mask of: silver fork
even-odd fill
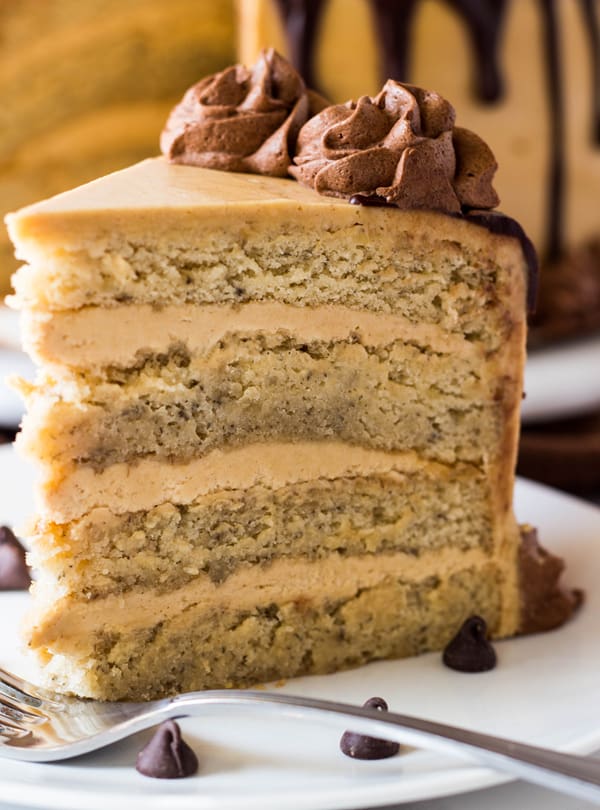
[[[30,762],[48,762],[70,758],[99,749],[167,719],[196,715],[207,715],[226,706],[289,717],[295,720],[315,720],[338,728],[349,727],[358,733],[390,739],[402,743],[468,759],[518,778],[600,804],[600,761],[550,750],[413,717],[335,702],[261,691],[228,690],[187,693],[170,698],[145,703],[101,702],[62,696],[31,684],[11,673],[0,669],[0,755]]]

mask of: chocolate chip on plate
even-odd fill
[[[10,528],[6,526],[0,526],[0,590],[27,590],[31,583],[31,578],[29,568],[26,562],[26,551]]]
[[[491,670],[496,666],[497,660],[495,650],[487,638],[487,626],[485,620],[478,616],[472,616],[464,622],[457,634],[446,647],[443,653],[443,661],[446,666],[457,671],[474,673]]]
[[[147,745],[139,752],[136,762],[136,770],[146,776],[165,779],[183,778],[195,774],[198,768],[198,760],[194,752],[182,738],[179,725],[174,720],[167,720],[160,725]]]
[[[395,742],[359,734],[351,731],[346,731],[340,741],[340,749],[346,755],[355,759],[372,760],[388,758],[397,754],[401,746]],[[383,712],[389,710],[386,701],[379,697],[371,697],[363,705],[368,708],[374,708]]]

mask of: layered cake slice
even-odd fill
[[[557,569],[546,590],[558,608],[550,618],[530,603],[545,590],[536,574],[547,569],[530,544],[525,567],[511,502],[524,356],[526,298],[531,266],[530,246],[515,222],[489,211],[464,212],[494,205],[492,153],[474,134],[455,128],[453,108],[437,95],[389,82],[377,98],[322,109],[289,67],[270,52],[251,72],[237,66],[190,89],[163,133],[164,157],[147,161],[11,215],[7,224],[24,267],[17,274],[15,302],[23,309],[27,347],[41,368],[35,385],[22,385],[29,406],[19,443],[41,469],[32,560],[38,571],[28,642],[43,663],[47,682],[60,689],[104,699],[147,698],[183,690],[246,684],[304,673],[328,672],[379,658],[405,656],[442,647],[468,616],[480,613],[496,638],[561,622],[575,606],[571,595],[553,590]]]

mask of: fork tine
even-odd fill
[[[61,708],[61,703],[55,700],[42,690],[12,673],[0,668],[0,698],[6,698],[15,704],[16,708],[20,709],[24,706],[31,708],[42,709],[45,707],[57,710]]]
[[[35,725],[47,722],[47,717],[38,712],[31,712],[21,707],[16,705],[6,697],[0,697],[0,724],[4,719],[10,723]]]
[[[41,690],[36,686],[30,683],[13,673],[0,667],[0,680],[24,693],[28,694],[33,697],[42,698]]]
[[[31,731],[27,729],[24,729],[18,726],[12,726],[4,723],[0,723],[0,738],[4,737],[10,740],[22,740],[27,737],[31,736]]]
[[[18,706],[23,705],[34,708],[41,708],[42,704],[41,699],[32,696],[12,686],[0,678],[0,696],[3,698],[7,698],[14,702]]]

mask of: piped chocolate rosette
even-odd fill
[[[290,172],[299,182],[312,187],[321,194],[349,198],[355,195],[373,197],[401,208],[421,208],[457,213],[470,209],[492,209],[500,201],[491,184],[497,165],[493,153],[484,141],[471,131],[455,126],[455,111],[451,104],[434,92],[388,80],[378,95],[327,107],[305,124],[299,135],[297,150]]]
[[[389,80],[378,95],[327,107],[327,102],[307,87],[297,71],[273,49],[262,52],[256,64],[249,69],[239,64],[206,78],[188,90],[180,104],[172,111],[161,137],[161,149],[171,162],[223,170],[292,177],[322,194],[349,198],[358,194],[404,208],[423,208],[458,213],[467,209],[493,209],[499,201],[491,182],[498,165],[491,150],[474,132],[455,126],[455,108],[437,93]]]
[[[528,309],[533,312],[537,295],[538,265],[534,247],[517,222],[494,209],[500,201],[491,183],[498,165],[489,146],[472,131],[455,126],[455,108],[437,93],[388,79],[379,95],[329,106],[321,96],[307,88],[299,73],[273,49],[265,50],[251,69],[238,64],[199,82],[187,91],[181,103],[173,109],[161,136],[161,149],[170,162],[228,171],[292,177],[321,194],[346,198],[352,203],[386,205],[407,209],[426,209],[467,216],[473,222],[493,232],[519,239],[528,267]]]
[[[297,71],[274,50],[262,51],[257,63],[251,68],[235,65],[204,79],[189,89],[179,105],[174,108],[161,135],[161,149],[171,162],[237,172],[245,172],[285,177],[292,160],[296,139],[302,125],[328,103],[318,95],[308,89]]]
[[[538,265],[535,249],[519,223],[495,209],[500,201],[491,182],[498,166],[493,153],[481,138],[470,130],[455,126],[455,110],[449,102],[437,93],[389,79],[378,95],[327,107],[307,122],[299,133],[294,161],[288,172],[299,181],[325,195],[346,198],[351,202],[367,205],[391,205],[404,209],[425,209],[466,216],[471,222],[499,234],[519,239],[528,267],[528,311],[534,311],[537,293]]]

